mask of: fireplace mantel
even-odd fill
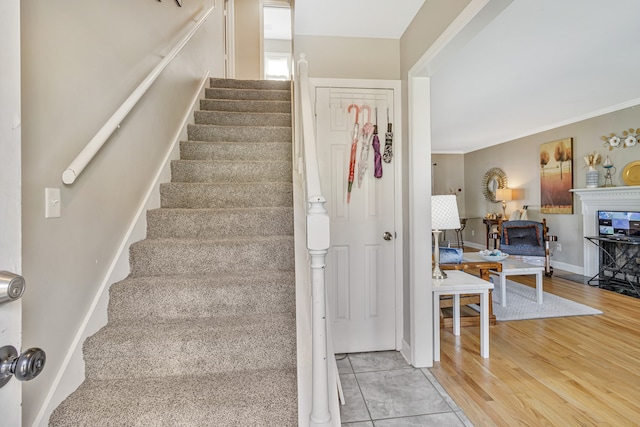
[[[575,189],[569,190],[579,196],[582,205],[583,225],[583,236],[593,236],[598,234],[597,210],[629,210],[640,211],[640,186],[623,186],[619,187],[608,187]],[[584,275],[591,277],[598,273],[599,257],[598,248],[594,245],[585,239],[583,244],[584,250]]]

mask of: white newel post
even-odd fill
[[[312,287],[312,408],[310,416],[310,427],[331,426],[331,415],[329,410],[328,389],[327,340],[325,273],[325,260],[330,244],[330,221],[324,206],[326,199],[317,196],[309,198],[309,207],[307,215],[307,244],[310,260]]]

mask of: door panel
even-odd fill
[[[372,146],[369,151],[368,167],[360,187],[357,182],[357,166],[360,162],[362,143],[358,144],[355,180],[352,187],[350,203],[347,203],[347,188],[354,113],[348,114],[348,106],[353,103],[371,106],[371,122],[375,124],[375,107],[378,108],[378,126],[381,151],[384,147],[384,131],[387,125],[387,108],[389,108],[389,117],[393,117],[393,90],[381,89],[336,89],[322,87],[316,89],[316,125],[319,165],[323,193],[327,199],[327,208],[331,221],[331,248],[327,263],[327,276],[329,301],[328,312],[331,323],[336,353],[373,351],[395,349],[396,343],[396,326],[395,239],[388,241],[383,239],[384,231],[394,233],[394,204],[395,174],[393,162],[383,164],[383,175],[381,179],[374,178],[374,152]],[[359,119],[361,129],[368,118],[368,114],[360,114]]]
[[[21,196],[20,192],[21,172],[20,91],[20,0],[3,0],[0,6],[0,37],[3,41],[0,51],[0,112],[0,158],[2,162],[0,169],[0,270],[21,274]],[[0,346],[11,345],[20,350],[21,332],[21,300],[0,304]],[[0,424],[10,426],[21,426],[21,383],[12,378],[0,391]]]

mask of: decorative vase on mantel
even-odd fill
[[[599,173],[595,166],[589,165],[586,174],[586,188],[596,188],[598,187],[599,177]]]

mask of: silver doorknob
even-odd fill
[[[10,380],[11,376],[15,376],[18,381],[27,381],[31,380],[40,374],[44,368],[46,360],[46,354],[42,349],[36,348],[30,348],[18,356],[17,350],[12,346],[5,346],[0,349],[0,389]]]
[[[384,232],[383,237],[384,240],[388,241],[392,240],[393,236],[392,233],[387,231],[388,232]]]

